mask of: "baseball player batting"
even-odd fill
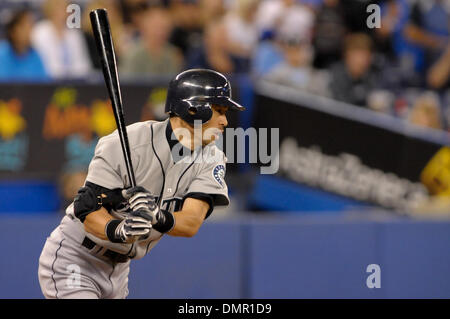
[[[169,84],[165,110],[169,115],[168,120],[138,122],[127,126],[127,130],[132,164],[137,186],[131,187],[117,130],[111,134],[100,139],[96,147],[94,156],[90,163],[86,180],[58,226],[47,239],[40,257],[38,275],[41,288],[45,298],[125,298],[128,294],[128,279],[130,260],[143,258],[165,235],[185,237],[193,237],[215,207],[229,204],[228,189],[224,179],[226,162],[225,155],[215,144],[216,134],[201,134],[199,144],[194,137],[195,123],[200,123],[201,133],[223,131],[227,124],[226,111],[231,110],[243,111],[244,107],[232,100],[230,84],[224,75],[208,69],[191,69],[178,74]],[[74,264],[80,273],[79,285],[70,285]],[[209,154],[214,154],[215,161],[197,159],[200,157],[208,158]]]

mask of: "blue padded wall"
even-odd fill
[[[450,239],[450,221],[416,221],[405,219],[374,220],[367,218],[349,219],[338,215],[324,216],[272,214],[268,217],[256,216],[234,221],[207,221],[196,236],[188,239],[167,236],[143,259],[132,262],[129,284],[130,298],[450,298],[450,253],[448,246]],[[0,216],[0,241],[5,245],[0,264],[0,298],[42,298],[37,275],[38,259],[46,238],[59,222],[62,215],[42,215]],[[368,289],[366,285],[367,274],[366,267],[370,264],[378,264],[381,268],[381,288]]]

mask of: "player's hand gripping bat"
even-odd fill
[[[127,171],[131,186],[131,187],[135,187],[136,183],[132,164],[129,143],[123,113],[123,108],[115,54],[107,12],[105,9],[97,9],[90,12],[90,19],[96,44],[100,58],[105,81],[111,101],[123,153]]]

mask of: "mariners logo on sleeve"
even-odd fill
[[[219,184],[222,188],[224,187],[224,183],[225,169],[224,165],[217,165],[213,170],[213,172],[212,173],[214,178]]]

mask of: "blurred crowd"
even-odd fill
[[[418,125],[445,130],[450,129],[450,49],[449,34],[450,0],[381,0],[377,1],[349,0],[88,0],[81,1],[49,0],[19,1],[3,1],[0,5],[0,19],[2,23],[0,49],[0,80],[5,81],[71,79],[88,78],[100,68],[89,20],[89,11],[100,7],[108,10],[121,78],[142,79],[154,76],[171,76],[184,69],[198,67],[210,68],[226,74],[245,74],[359,106],[398,116]],[[69,28],[77,22],[68,6],[71,2],[81,6],[80,28]],[[375,3],[380,10],[379,20],[367,7]]]

